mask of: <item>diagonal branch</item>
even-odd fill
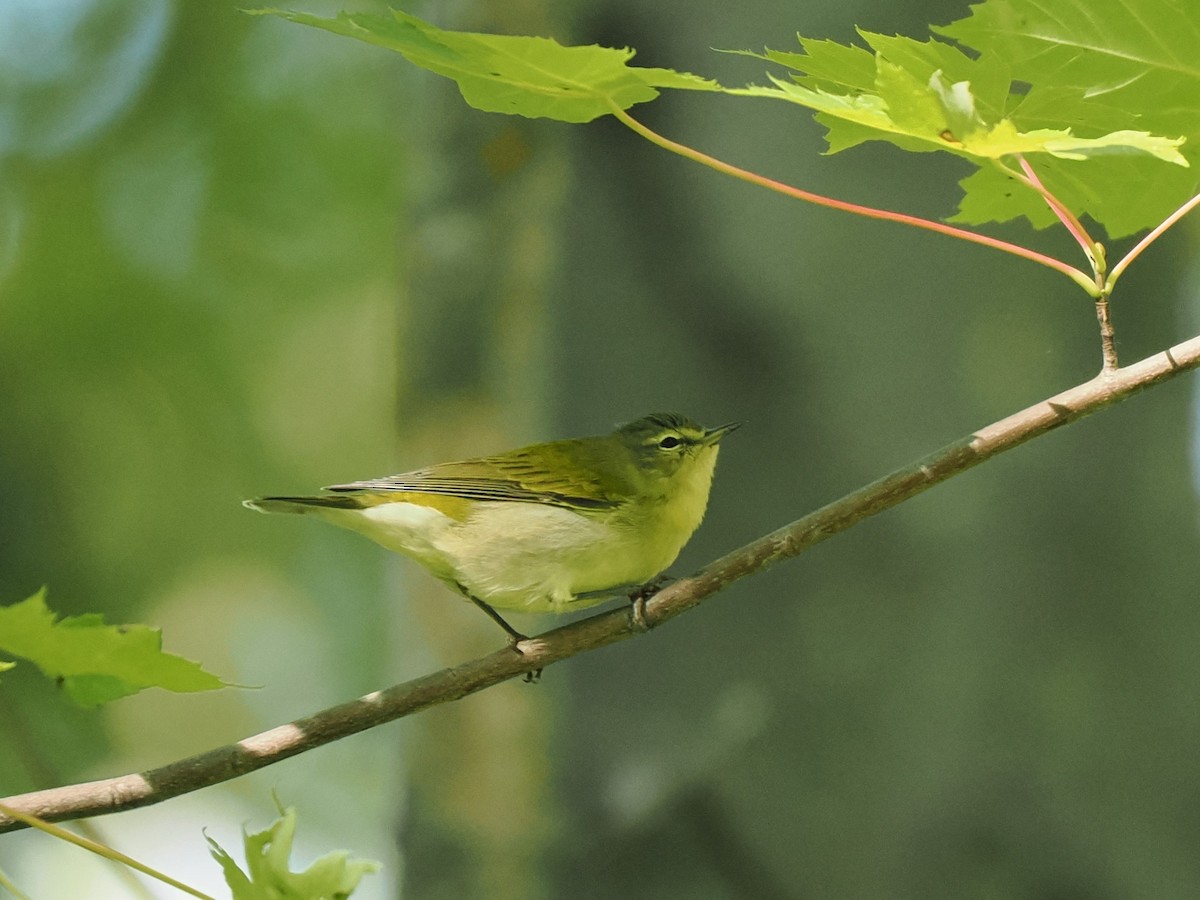
[[[355,733],[467,695],[582,652],[620,641],[674,618],[732,582],[793,556],[870,516],[890,508],[1002,452],[1129,397],[1150,386],[1200,366],[1200,335],[1124,368],[1103,372],[1093,379],[985,427],[709,564],[697,573],[670,584],[645,602],[642,623],[625,608],[611,610],[555,629],[522,643],[522,655],[505,649],[314,714],[232,744],[140,773],[13,796],[0,803],[51,822],[116,812],[150,805],[243,775]],[[22,824],[0,814],[0,833],[23,828]]]

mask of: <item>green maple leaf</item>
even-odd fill
[[[1004,55],[1014,77],[1034,85],[1045,84],[1085,89],[1089,100],[1137,117],[1151,130],[1200,138],[1200,14],[1193,0],[1138,0],[1132,3],[1119,0],[991,0],[971,7],[969,17],[933,30],[965,45]]]
[[[276,16],[394,50],[418,66],[454,79],[468,105],[486,111],[580,123],[611,113],[613,104],[622,109],[657,98],[660,88],[720,91],[716,82],[668,69],[628,66],[634,50],[595,46],[564,46],[549,38],[447,31],[397,9],[388,16],[342,12],[333,20],[299,12],[269,9],[252,12]]]
[[[972,7],[969,17],[934,31],[966,45],[1003,56],[1013,78],[1030,85],[1026,95],[1012,98],[1011,117],[1019,127],[1046,127],[1050,122],[1065,124],[1082,136],[1097,136],[1111,130],[1134,129],[1186,138],[1181,154],[1193,163],[1200,163],[1200,22],[1194,0],[1139,0],[1135,3],[1101,0],[990,0]],[[1155,225],[1197,191],[1199,168],[1145,167],[1129,160],[1106,158],[1080,166],[1049,163],[1036,165],[1044,184],[1072,208],[1101,222],[1116,237]],[[964,182],[967,191],[957,219],[970,223],[1009,219],[1023,214],[1037,223],[1049,224],[1035,201],[1021,193],[1005,198],[995,176],[981,171]]]
[[[866,48],[800,38],[802,53],[770,51],[755,55],[793,70],[790,81],[772,76],[773,86],[730,89],[729,93],[786,100],[811,108],[828,129],[829,152],[838,152],[869,140],[886,140],[912,152],[945,151],[970,159],[983,167],[963,182],[965,196],[956,219],[973,223],[1024,216],[1042,228],[1057,221],[1038,193],[1007,174],[1017,153],[1029,159],[1043,180],[1070,208],[1102,220],[1112,234],[1122,234],[1155,224],[1187,196],[1196,179],[1180,149],[1185,139],[1153,134],[1129,111],[1089,98],[1086,86],[1069,84],[1026,91],[1015,89],[1010,47],[980,40],[974,57],[943,41],[925,41],[861,32]],[[1132,198],[1128,189],[1130,181],[1144,182],[1151,171],[1160,187]],[[982,7],[1005,4],[1008,0],[989,0]],[[1175,164],[1168,167],[1154,165],[1156,160]],[[1053,73],[1042,73],[1048,83]]]
[[[44,589],[23,601],[0,609],[0,651],[30,660],[48,677],[59,681],[68,697],[81,706],[93,707],[153,686],[179,692],[213,690],[227,685],[218,678],[204,670],[196,663],[161,651],[161,632],[144,625],[108,626],[99,615],[90,614],[59,619],[46,605]]]
[[[1154,225],[1196,191],[1200,132],[1200,32],[1188,0],[984,0],[964,20],[934,31],[960,44],[859,32],[867,47],[800,38],[801,52],[770,51],[754,55],[792,70],[787,78],[772,77],[772,85],[730,89],[689,73],[628,65],[634,51],[596,46],[563,46],[547,38],[450,32],[402,12],[380,15],[342,13],[333,19],[279,10],[257,10],[394,50],[417,65],[455,80],[468,104],[489,111],[581,123],[656,98],[663,88],[713,91],[783,100],[811,108],[828,130],[830,153],[871,140],[885,140],[911,152],[945,151],[974,161],[981,170],[962,182],[965,192],[956,219],[973,223],[1025,217],[1039,227],[1056,222],[1039,193],[1013,179],[1019,153],[1032,164],[1046,186],[1077,214],[1089,214],[1115,237]]]
[[[248,871],[243,871],[228,853],[213,839],[205,836],[212,856],[221,865],[234,900],[338,900],[349,897],[357,887],[363,875],[380,871],[380,863],[369,860],[351,859],[347,851],[334,851],[318,859],[307,869],[301,872],[290,871],[290,859],[297,823],[295,808],[289,808],[265,830],[255,833],[242,832]]]

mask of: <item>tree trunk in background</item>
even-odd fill
[[[408,264],[401,303],[398,429],[405,460],[416,465],[498,451],[547,436],[547,295],[557,253],[557,224],[567,176],[566,129],[526,119],[485,115],[466,106],[447,80],[423,76],[405,113],[411,217],[402,254]],[[434,711],[416,722],[407,762],[411,788],[401,834],[408,894],[425,898],[535,898],[548,895],[546,864],[555,813],[550,748],[556,726],[552,705],[556,690],[552,680],[540,686],[512,684]],[[414,568],[405,567],[405,604],[413,626],[407,650],[445,666],[504,645],[502,633],[478,611]],[[562,8],[543,3],[468,12],[443,27],[513,33],[561,34]]]

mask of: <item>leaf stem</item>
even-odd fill
[[[38,829],[50,835],[146,874],[200,900],[215,900],[212,897],[105,845],[81,836],[56,825],[25,812],[0,803],[0,813],[24,824]]]
[[[1074,237],[1086,256],[1095,274],[1098,288],[1102,283],[1103,279],[1102,263],[1095,251],[1096,242],[1087,231],[1080,221],[1043,183],[1031,165],[1022,154],[1015,155],[1025,175],[1017,173],[1005,166],[1000,166],[1023,183],[1039,193],[1067,230]]]
[[[1119,368],[1119,361],[1115,345],[1115,332],[1110,311],[1111,281],[1106,281],[1106,254],[1104,246],[1093,239],[1081,222],[1043,183],[1023,154],[1015,154],[1024,174],[1015,171],[1000,163],[996,163],[1000,168],[1025,185],[1038,192],[1060,221],[1081,247],[1093,270],[1096,291],[1093,296],[1100,333],[1102,356],[1102,374],[1111,374]]]
[[[915,216],[856,204],[828,197],[791,186],[740,168],[658,134],[634,118],[610,99],[610,107],[614,116],[633,131],[662,148],[722,173],[796,199],[866,217],[899,223],[935,232],[1009,253],[1055,270],[1067,276],[1092,297],[1097,297],[1099,289],[1091,277],[1082,271],[1062,261],[1025,247],[985,235]]]
[[[1136,258],[1165,232],[1200,203],[1200,193],[1187,201],[1150,232],[1117,263],[1113,267],[1107,278],[1105,286],[1109,294],[1122,273]]]
[[[10,892],[18,900],[31,900],[28,896],[18,889],[15,885],[1,869],[0,872],[0,886]]]

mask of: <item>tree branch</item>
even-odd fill
[[[891,507],[1002,452],[1122,400],[1150,386],[1200,366],[1200,335],[1123,369],[1103,371],[1093,379],[977,431],[709,564],[697,573],[671,583],[644,603],[642,622],[627,608],[612,610],[555,629],[521,643],[521,655],[507,649],[339,705],[226,746],[141,773],[17,795],[0,802],[50,822],[116,812],[149,805],[243,775],[314,748],[441,703],[449,702],[579,653],[620,641],[674,618],[732,582],[791,557],[866,518]],[[0,834],[25,826],[0,814]]]

